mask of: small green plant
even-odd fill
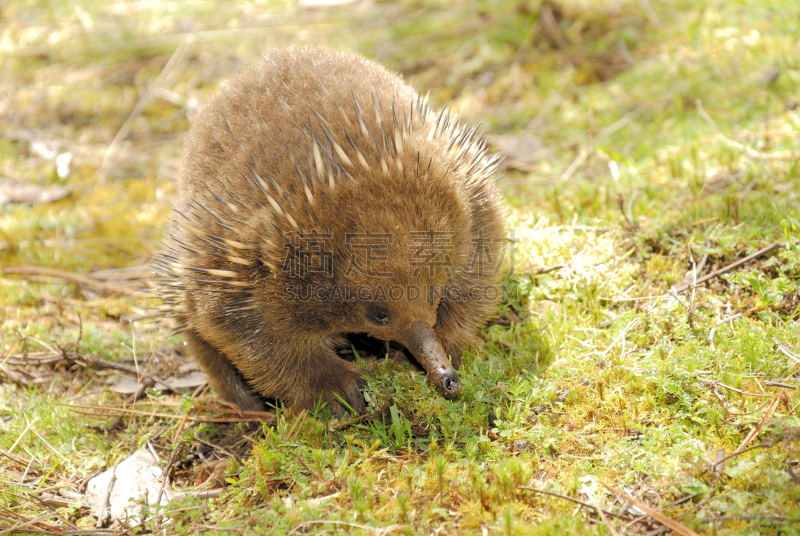
[[[366,425],[357,425],[358,428],[369,431],[370,434],[380,439],[382,444],[394,450],[405,449],[409,451],[412,449],[412,423],[400,412],[394,403],[389,409],[391,422],[387,424],[383,419],[375,419]]]

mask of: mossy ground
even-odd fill
[[[646,533],[662,527],[602,486],[608,483],[702,534],[800,534],[800,222],[800,41],[800,7],[793,1],[589,1],[366,2],[335,9],[307,9],[292,3],[93,3],[56,1],[7,3],[0,12],[0,175],[38,185],[66,184],[73,195],[53,204],[5,204],[0,213],[0,263],[5,268],[25,263],[79,273],[143,264],[158,247],[169,209],[183,136],[198,102],[267,46],[313,43],[360,51],[401,72],[437,106],[450,102],[469,123],[483,122],[487,133],[535,136],[546,148],[546,159],[521,162],[512,158],[500,183],[513,214],[511,225],[519,239],[498,321],[484,330],[485,347],[468,350],[460,373],[465,390],[454,402],[439,397],[416,368],[401,359],[368,359],[367,397],[379,417],[339,427],[324,410],[309,416],[279,409],[276,427],[251,428],[140,416],[117,419],[77,414],[74,404],[120,408],[124,398],[106,388],[113,371],[82,367],[80,359],[26,367],[23,360],[66,351],[139,366],[178,359],[179,340],[164,329],[128,321],[150,303],[144,298],[97,292],[45,276],[2,275],[0,289],[0,451],[0,530],[59,531],[69,522],[88,530],[96,521],[75,504],[52,511],[35,499],[47,490],[77,489],[81,480],[152,440],[167,458],[176,446],[240,434],[254,448],[230,468],[227,487],[216,499],[182,498],[140,526],[124,525],[119,530],[201,533],[615,534]],[[669,290],[703,276],[776,241],[781,248],[680,295]],[[192,401],[151,390],[143,408],[183,416]],[[760,425],[750,450],[713,467],[719,448],[728,456]],[[607,510],[601,518],[594,509],[522,488],[548,490]],[[59,179],[55,155],[72,154],[71,176]]]

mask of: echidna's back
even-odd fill
[[[341,145],[360,128],[356,107],[360,107],[365,115],[363,121],[372,123],[379,113],[381,121],[392,127],[408,113],[414,94],[398,75],[391,73],[378,64],[355,54],[314,48],[298,47],[273,50],[260,62],[228,82],[200,111],[186,141],[181,201],[205,187],[216,177],[237,177],[247,172],[246,164],[254,159],[267,166],[277,181],[285,172],[291,179],[280,184],[291,191],[302,186],[298,183],[293,160],[304,163],[311,155],[305,153],[313,137],[322,147],[327,143],[326,134],[318,123],[319,119]],[[324,180],[324,177],[308,176],[309,181]]]

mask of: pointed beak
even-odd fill
[[[440,389],[446,398],[454,398],[460,391],[461,387],[458,375],[452,366],[439,341],[430,326],[423,322],[418,322],[411,327],[400,342],[412,353],[425,370],[429,381]]]

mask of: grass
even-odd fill
[[[31,365],[42,356],[89,355],[170,376],[186,369],[179,342],[166,328],[129,321],[143,314],[149,300],[66,284],[61,279],[5,273],[0,280],[0,433],[0,528],[59,531],[65,520],[83,529],[95,528],[95,518],[76,501],[49,509],[36,499],[61,489],[80,493],[82,481],[150,442],[165,461],[176,450],[172,474],[177,487],[190,489],[202,479],[202,458],[233,451],[220,496],[179,498],[134,529],[135,522],[117,526],[132,533],[166,529],[167,533],[271,533],[639,534],[662,527],[603,486],[612,485],[700,534],[797,534],[800,461],[800,243],[798,139],[800,9],[791,2],[603,2],[517,3],[510,0],[430,3],[407,1],[312,11],[290,3],[17,3],[2,10],[0,113],[7,130],[0,140],[0,175],[43,186],[65,183],[73,195],[53,204],[5,204],[0,214],[0,265],[31,264],[82,273],[142,264],[158,249],[174,188],[182,137],[196,108],[223,79],[257,58],[263,47],[301,42],[358,50],[401,72],[439,107],[449,101],[470,122],[482,121],[488,133],[535,136],[549,150],[547,159],[511,163],[499,183],[512,210],[510,225],[518,238],[497,321],[484,330],[485,346],[467,351],[460,373],[464,391],[452,402],[439,397],[418,370],[400,358],[363,360],[370,373],[364,393],[376,417],[341,425],[324,409],[308,414],[279,409],[275,426],[185,421],[193,400],[150,389],[140,409],[172,414],[176,418],[128,415],[114,419],[125,397],[109,389],[119,372],[71,358]],[[784,246],[678,296],[669,289],[692,282],[693,266],[702,277],[777,241]],[[98,176],[107,148],[157,78],[162,87],[139,107],[102,180]],[[73,155],[71,174],[64,180],[36,142]],[[581,501],[591,507],[524,488],[538,489]],[[755,429],[746,452],[733,455]],[[719,449],[729,458],[715,466]]]

